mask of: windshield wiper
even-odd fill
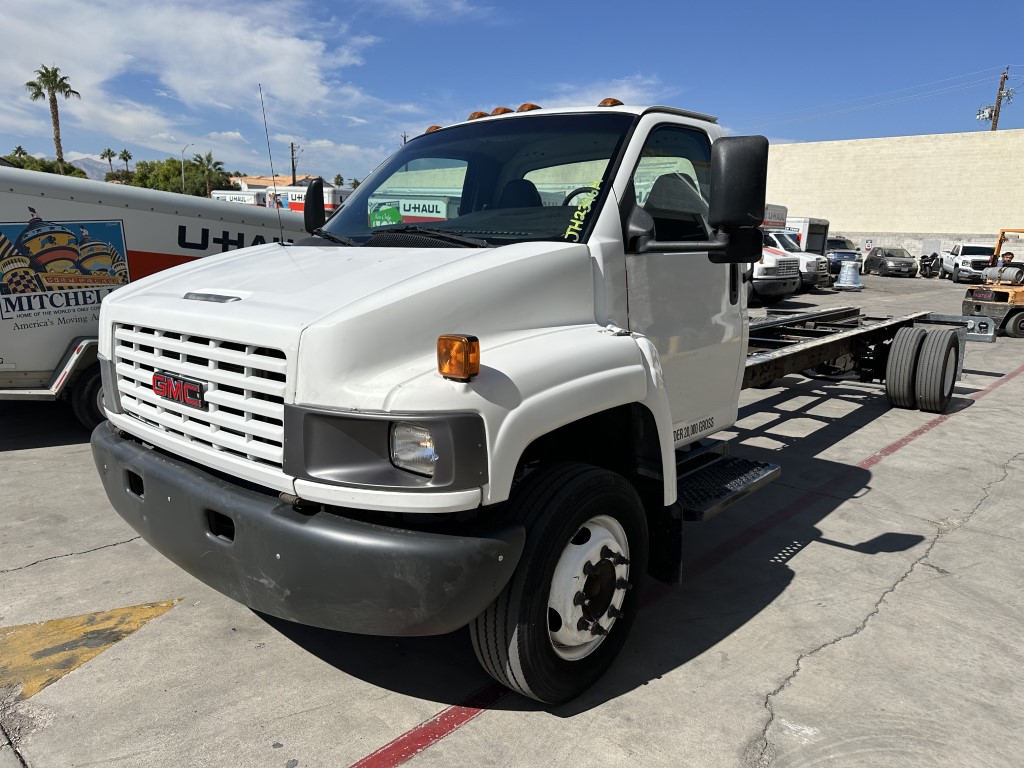
[[[336,235],[321,228],[319,228],[314,230],[311,234],[317,236],[335,243],[354,247],[359,245],[355,240],[342,236]]]
[[[464,236],[445,230],[415,225],[376,228],[375,232],[409,234],[418,234],[445,240],[449,242],[461,244],[470,247],[489,247],[489,243],[483,240]]]

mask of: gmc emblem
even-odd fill
[[[205,384],[201,382],[168,373],[154,372],[151,384],[152,390],[157,396],[200,410],[207,410],[207,405],[205,398]]]

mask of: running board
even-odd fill
[[[773,481],[781,475],[781,466],[727,455],[723,455],[687,472],[679,472],[677,480],[678,501],[683,511],[683,519],[687,521],[701,521],[709,519],[748,494]]]

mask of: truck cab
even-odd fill
[[[468,625],[478,658],[493,678],[525,695],[552,703],[572,698],[598,678],[620,649],[638,605],[633,587],[647,572],[669,580],[678,570],[681,514],[676,460],[736,421],[747,346],[745,272],[761,255],[767,143],[762,137],[724,137],[714,117],[681,110],[617,105],[546,111],[529,105],[426,132],[382,164],[311,238],[291,245],[268,245],[160,274],[121,289],[102,304],[100,350],[108,422],[92,433],[95,461],[114,508],[154,547],[207,584],[259,611],[315,626],[378,635],[437,635]],[[431,221],[410,222],[403,212],[416,194],[447,203],[430,209]]]

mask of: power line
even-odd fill
[[[952,77],[926,83],[871,95],[799,109],[782,113],[775,113],[779,116],[797,114],[801,112],[823,109],[885,96],[926,87],[994,71],[999,71],[1001,67],[991,67],[985,69]],[[989,82],[985,79],[971,82]],[[768,119],[776,115],[767,115]]]
[[[910,95],[896,99],[890,99],[841,110],[809,115],[768,123],[763,123],[736,130],[748,131],[809,120],[819,119],[866,110],[889,105],[904,103],[930,97],[991,84],[990,78],[986,78],[940,89]]]

